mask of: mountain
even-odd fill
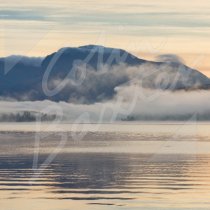
[[[87,46],[83,46],[76,48],[63,48],[61,49],[57,52],[50,55],[45,58],[42,64],[42,65],[45,70],[50,61],[52,61],[53,57],[57,55],[59,57],[56,61],[56,63],[53,68],[56,72],[60,70],[60,68],[62,68],[62,72],[66,72],[70,70],[69,69],[73,67],[74,62],[78,60],[85,62],[85,64],[90,66],[94,69],[99,70],[102,64],[103,65],[107,65],[112,66],[117,65],[121,63],[124,63],[128,65],[139,65],[145,62],[145,60],[140,59],[129,53],[123,50],[119,49],[110,48],[106,48],[102,46],[89,45]]]
[[[112,98],[114,96],[116,87],[122,85],[128,84],[133,80],[139,80],[144,88],[158,89],[177,90],[208,89],[210,86],[210,80],[204,75],[196,70],[190,68],[181,63],[172,61],[160,62],[152,62],[141,59],[121,49],[108,48],[101,46],[91,45],[74,48],[63,48],[54,53],[43,58],[31,58],[20,56],[12,56],[4,58],[0,58],[0,98],[10,98],[18,100],[43,100],[47,99],[55,101],[67,101],[81,103],[92,103]],[[53,92],[44,90],[47,89],[51,90],[60,86],[60,90]]]

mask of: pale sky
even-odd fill
[[[83,1],[65,0],[10,0],[10,1],[0,1],[0,55],[1,57],[13,54],[19,54],[29,56],[44,56],[57,50],[62,47],[86,45],[87,44],[96,44],[125,49],[143,58],[151,59],[160,54],[176,54],[182,57],[188,65],[198,69],[210,77],[210,0],[146,0],[108,0],[104,1],[90,0]]]

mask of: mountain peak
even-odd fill
[[[107,53],[118,52],[126,52],[128,55],[129,53],[124,50],[116,48],[106,47],[101,45],[97,45],[91,44],[89,45],[85,45],[77,47],[64,47],[58,50],[58,52],[66,52],[74,50],[78,50],[91,51],[103,52]]]
[[[105,51],[111,53],[109,52],[118,51],[125,51],[117,48],[114,48],[106,47],[102,45],[95,45],[91,44],[89,45],[80,46],[79,49],[87,50],[102,51],[102,52]]]
[[[100,49],[106,48],[107,48],[107,47],[100,45],[95,45],[91,44],[89,45],[84,45],[79,47],[79,48],[84,49],[99,49],[102,48]]]
[[[63,48],[47,56],[43,59],[33,59],[25,57],[9,57],[7,60],[11,65],[6,65],[12,69],[5,74],[5,65],[4,59],[0,59],[0,96],[13,98],[19,100],[39,100],[68,101],[81,100],[85,103],[94,103],[104,99],[109,99],[113,97],[115,93],[116,87],[126,84],[132,79],[139,80],[143,88],[177,90],[210,89],[210,80],[204,75],[197,71],[177,62],[171,64],[171,58],[169,63],[165,60],[161,62],[152,62],[141,59],[124,50],[115,48],[109,48],[98,45],[86,45],[78,47],[69,47]],[[62,81],[70,75],[74,77],[77,65],[81,64],[77,61],[82,61],[86,67],[86,76],[82,84],[77,87],[73,85],[72,81],[69,81],[59,94],[48,96],[44,94],[42,87],[43,81],[43,77],[49,66],[51,67],[49,77],[47,82],[51,85],[57,84],[58,81]],[[99,71],[108,69],[101,74]],[[157,85],[157,81],[160,81],[160,85]],[[12,65],[17,63],[19,65]],[[11,60],[15,62],[9,62]]]

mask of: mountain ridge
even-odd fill
[[[83,103],[93,103],[102,100],[112,98],[115,93],[115,88],[121,85],[129,83],[131,79],[131,75],[127,69],[131,69],[130,72],[136,67],[135,78],[142,80],[143,88],[159,89],[165,89],[173,91],[178,90],[210,89],[210,79],[200,72],[187,66],[182,63],[173,62],[162,62],[148,61],[137,57],[122,49],[112,48],[96,45],[87,45],[78,47],[68,47],[62,48],[55,52],[42,58],[38,57],[12,56],[0,58],[0,98],[12,98],[18,100],[43,100],[48,99],[54,101],[72,101],[72,97],[77,100],[84,98]],[[80,87],[75,87],[70,80],[68,84],[57,94],[53,96],[47,96],[43,90],[43,78],[48,70],[50,73],[48,79],[48,86],[53,86],[50,88],[55,88],[54,84],[58,81],[65,80],[70,73],[80,68],[85,68],[87,75]],[[155,84],[159,78],[161,84],[157,85]],[[102,73],[101,69],[106,69],[106,73]],[[145,76],[148,72],[152,75]],[[177,77],[176,81],[174,83],[174,77]],[[116,68],[122,68],[117,71]],[[94,77],[97,84],[94,83]],[[103,81],[105,79],[108,81]]]

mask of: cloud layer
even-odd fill
[[[10,113],[17,113],[27,111],[34,113],[34,112],[46,114],[48,115],[57,114],[57,117],[63,121],[78,122],[82,123],[87,122],[111,122],[125,120],[178,120],[190,120],[191,118],[199,120],[210,120],[210,91],[204,90],[190,91],[192,92],[182,91],[175,92],[167,91],[143,89],[133,84],[128,86],[124,86],[116,88],[117,95],[112,99],[102,103],[88,104],[75,104],[63,102],[42,101],[30,102],[1,101],[0,106],[1,114]]]

